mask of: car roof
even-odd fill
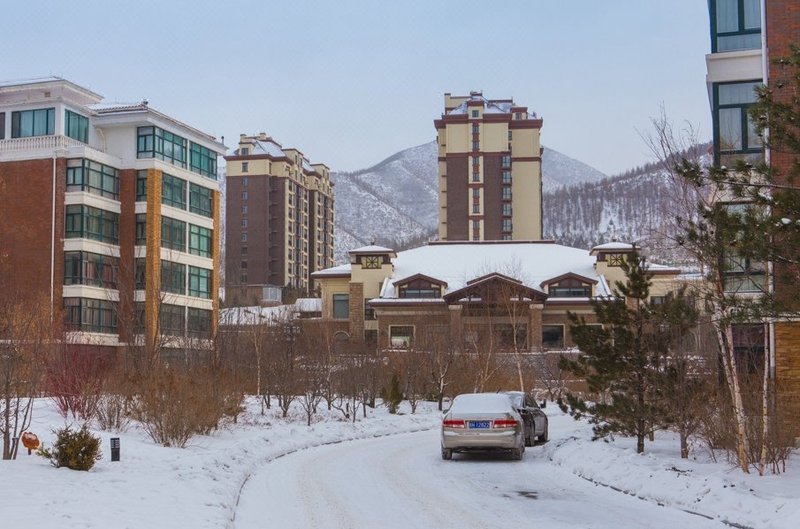
[[[485,413],[500,412],[507,412],[511,407],[511,402],[507,395],[502,393],[474,393],[470,394],[462,394],[457,396],[454,400],[451,410]]]

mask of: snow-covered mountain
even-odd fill
[[[337,256],[340,261],[346,259],[347,251],[374,241],[398,249],[412,246],[425,241],[437,232],[437,147],[434,141],[398,152],[370,168],[353,172],[333,172],[332,177],[336,184],[336,218],[335,235]],[[543,187],[545,192],[584,182],[595,182],[606,178],[605,174],[577,160],[545,147],[543,155]]]

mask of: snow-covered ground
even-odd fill
[[[252,403],[236,425],[230,425],[212,436],[195,437],[186,449],[166,448],[155,445],[136,426],[123,433],[95,432],[102,437],[104,456],[90,473],[55,468],[42,458],[21,453],[17,461],[0,461],[0,519],[3,527],[81,528],[245,528],[262,519],[264,505],[259,498],[268,496],[277,476],[308,459],[319,462],[339,476],[336,494],[326,501],[337,505],[337,498],[353,498],[363,489],[364,469],[394,473],[373,484],[375,498],[394,494],[379,488],[391,482],[403,493],[404,474],[396,472],[406,460],[410,470],[427,466],[454,484],[452,488],[429,486],[437,501],[429,508],[434,518],[449,512],[436,506],[451,498],[483,505],[490,500],[475,486],[460,486],[465,472],[471,482],[489,484],[497,481],[496,489],[512,487],[521,498],[555,499],[562,490],[579,491],[577,498],[609,505],[609,509],[627,509],[627,522],[614,525],[607,513],[599,513],[587,527],[652,527],[678,516],[689,520],[684,525],[695,527],[723,527],[723,522],[754,528],[796,528],[800,522],[800,469],[794,460],[786,474],[779,476],[744,475],[729,463],[712,461],[699,449],[694,460],[679,459],[677,439],[668,434],[658,436],[645,455],[635,455],[633,440],[620,438],[610,442],[590,442],[590,428],[584,423],[577,423],[550,405],[550,443],[528,449],[522,463],[467,457],[462,461],[440,462],[437,429],[441,416],[432,404],[423,403],[415,416],[404,406],[402,415],[391,415],[381,406],[354,424],[323,414],[308,428],[298,408],[289,421],[280,418],[275,408],[262,417],[256,404]],[[38,401],[32,429],[50,446],[53,429],[65,423],[47,400]],[[572,516],[579,516],[572,503],[508,502],[506,510],[546,509],[553,516],[561,515],[566,528]],[[358,526],[359,520],[327,521],[323,510],[314,512],[317,527]],[[433,431],[344,444],[294,453],[309,447],[429,429]],[[110,462],[109,438],[121,437],[121,462]],[[385,465],[369,464],[379,453],[402,453],[388,458]],[[364,448],[364,464],[346,464],[353,459]],[[381,504],[372,502],[366,510],[380,513]],[[283,527],[279,519],[272,517],[269,526]],[[387,504],[386,516],[398,516]]]

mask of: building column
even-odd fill
[[[542,347],[542,317],[544,305],[541,303],[534,303],[529,305],[529,347],[531,351],[541,351]]]
[[[364,339],[364,304],[363,283],[355,283],[351,282],[349,285],[349,331],[351,343],[363,343]]]
[[[146,249],[145,286],[145,335],[147,354],[152,354],[157,343],[159,331],[159,321],[161,297],[160,293],[161,279],[160,251],[161,247],[161,211],[162,189],[162,172],[154,169],[147,169],[147,176]]]
[[[463,333],[463,305],[448,305],[449,312],[450,334],[450,339],[453,344],[458,344],[462,342],[464,338]]]

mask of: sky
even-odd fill
[[[313,163],[324,163],[334,170],[356,170],[370,166],[397,152],[435,139],[433,121],[443,112],[443,93],[461,95],[480,89],[489,99],[512,99],[543,117],[542,143],[611,175],[654,160],[640,135],[653,129],[649,121],[663,109],[673,122],[691,124],[702,141],[711,138],[710,114],[705,79],[705,55],[710,48],[707,3],[701,0],[531,0],[479,2],[468,0],[420,0],[385,2],[362,0],[314,1],[165,0],[69,1],[44,0],[38,3],[10,2],[2,7],[3,49],[0,58],[0,81],[58,75],[116,102],[148,100],[151,107],[224,140],[228,148],[236,148],[239,134],[268,133],[285,147],[299,148]]]

